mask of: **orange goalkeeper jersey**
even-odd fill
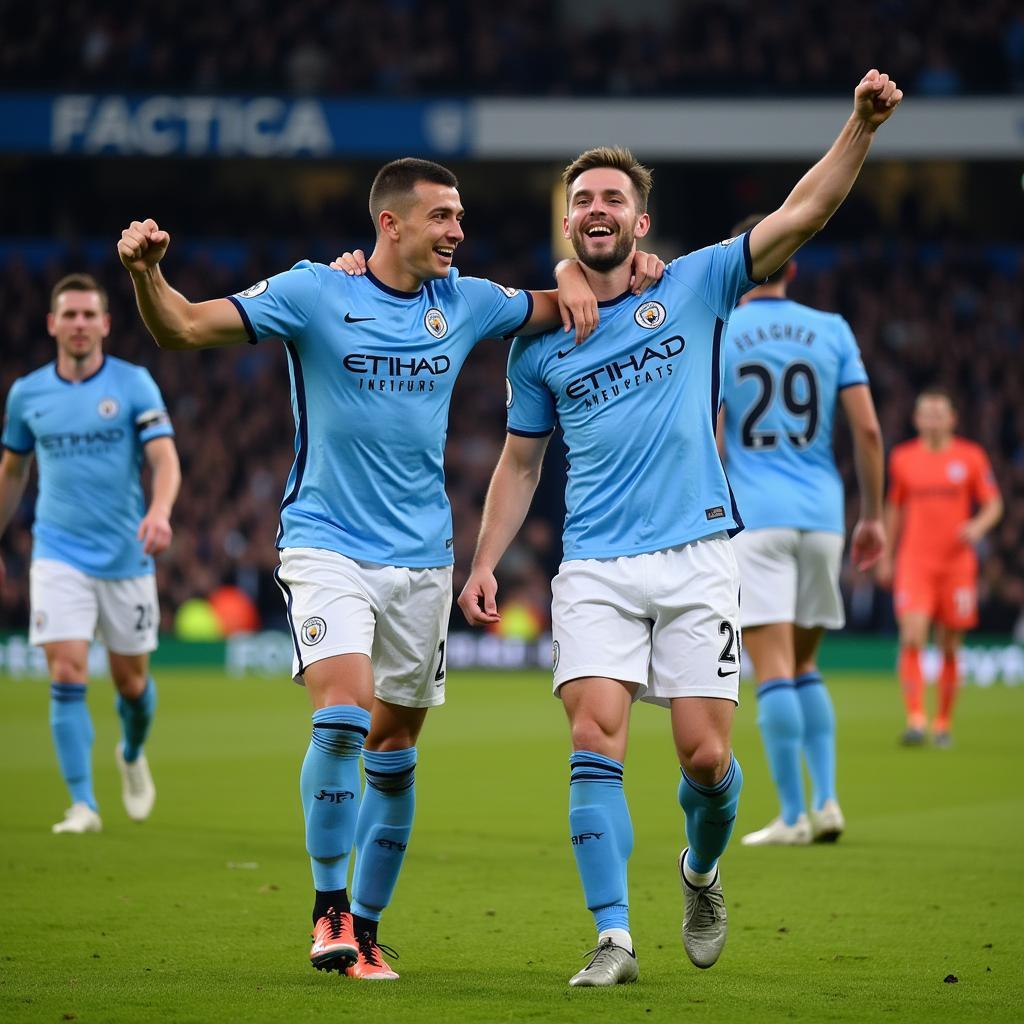
[[[947,447],[938,451],[930,450],[919,438],[897,445],[891,452],[889,466],[889,501],[900,508],[901,514],[897,556],[900,563],[930,566],[949,565],[959,560],[974,561],[973,549],[960,538],[960,530],[978,506],[996,497],[999,493],[987,455],[978,444],[955,436]]]

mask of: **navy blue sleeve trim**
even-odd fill
[[[228,300],[235,306],[238,311],[248,335],[248,342],[251,344],[257,344],[258,340],[248,315],[244,308],[243,304],[234,296],[227,296]]]
[[[755,284],[762,284],[762,281],[757,281],[753,278],[752,259],[750,248],[750,229],[743,235],[743,249],[745,264],[745,269],[748,280]]]
[[[851,387],[860,386],[864,386],[869,387],[869,381],[865,380],[863,381],[857,381],[841,385],[837,389],[838,393]]]
[[[550,435],[554,432],[554,427],[543,431],[529,431],[517,429],[511,427],[507,427],[507,433],[516,436],[535,438],[546,437]]]
[[[532,294],[529,290],[524,292],[527,300],[527,308],[526,315],[517,327],[503,336],[504,340],[513,337],[529,322],[533,314],[534,302]]]
[[[34,446],[24,449],[17,448],[7,444],[0,444],[0,451],[7,450],[17,455],[21,456],[33,453],[34,451]]]

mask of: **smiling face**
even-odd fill
[[[604,272],[619,266],[629,258],[635,247],[636,239],[644,236],[649,228],[649,214],[639,212],[637,196],[629,177],[625,172],[612,168],[599,167],[585,171],[573,181],[568,194],[568,211],[563,223],[564,236],[571,242],[580,261],[595,271]]]
[[[97,291],[70,290],[59,293],[56,297],[53,310],[47,317],[48,332],[56,341],[59,353],[78,362],[89,360],[99,349],[103,339],[109,334],[110,316],[104,311],[102,297]]]
[[[446,277],[452,265],[455,251],[465,236],[461,226],[464,212],[457,189],[450,186],[420,181],[415,186],[408,202],[397,205],[396,210],[382,212],[381,228],[389,233],[397,244],[399,258],[405,270],[420,281]]]

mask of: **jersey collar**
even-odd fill
[[[627,299],[632,295],[631,291],[628,289],[618,296],[607,300],[599,300],[597,304],[599,308],[607,308],[615,306]]]
[[[419,298],[422,294],[424,289],[422,285],[417,291],[413,292],[402,291],[391,287],[385,284],[378,279],[367,266],[365,275],[368,280],[379,289],[387,294],[397,298],[409,300]]]
[[[99,367],[91,374],[80,380],[70,380],[61,376],[59,372],[57,360],[53,362],[54,373],[58,380],[67,385],[71,386],[84,383],[93,379],[99,375],[104,369],[106,365],[106,356],[104,352]]]

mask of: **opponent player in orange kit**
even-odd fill
[[[913,412],[918,438],[893,447],[889,466],[890,488],[886,508],[886,531],[889,547],[879,566],[878,577],[883,586],[892,582],[900,639],[899,673],[907,715],[907,727],[901,739],[905,745],[919,745],[925,741],[927,720],[924,708],[924,685],[920,657],[931,623],[936,625],[936,642],[942,649],[937,712],[931,728],[935,746],[950,746],[950,721],[958,683],[958,652],[965,631],[976,626],[977,559],[974,547],[1000,519],[1004,508],[987,456],[978,444],[955,436],[956,415],[950,395],[942,388],[929,388],[920,393]]]

